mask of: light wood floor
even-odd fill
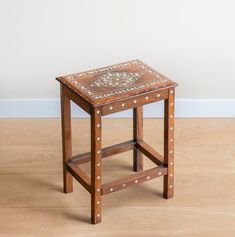
[[[177,119],[176,124],[176,152],[175,156],[176,176],[176,185],[175,198],[168,200],[162,199],[162,177],[103,197],[103,223],[96,225],[90,225],[90,197],[85,189],[74,181],[74,192],[70,194],[62,193],[61,145],[60,134],[60,121],[55,119],[46,120],[0,120],[0,237],[14,236],[35,237],[60,236],[73,237],[90,236],[115,237],[125,236],[190,237],[235,237],[235,120],[229,119]],[[131,119],[103,119],[103,146],[110,145],[131,139],[132,131]],[[132,173],[132,151],[108,158],[103,161],[104,182]],[[89,151],[89,121],[85,119],[74,119],[73,124],[74,154]],[[162,120],[158,119],[145,119],[144,126],[144,139],[161,152],[163,139]],[[145,169],[154,166],[145,158]],[[82,167],[89,173],[89,164]]]

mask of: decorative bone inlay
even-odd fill
[[[154,87],[157,89],[163,87],[169,86],[175,83],[165,77],[142,62],[138,60],[132,61],[107,67],[89,71],[82,73],[78,73],[58,78],[59,80],[70,88],[72,88],[75,92],[79,92],[84,94],[96,100],[113,96],[128,92],[146,88],[146,90],[150,87]],[[141,84],[133,84],[144,75],[144,74],[154,76],[154,79],[148,82]],[[91,89],[96,87],[100,88],[103,87],[116,89],[108,92],[97,93]],[[124,70],[129,68],[132,66],[139,66],[138,72],[125,72]],[[96,80],[92,81],[90,85],[86,86],[82,81],[87,81],[89,76],[91,78],[97,76]]]
[[[122,87],[127,86],[132,84],[142,76],[140,73],[133,73],[121,72],[115,71],[117,72],[107,72],[98,76],[98,78],[91,84],[92,88],[93,86],[102,87]]]

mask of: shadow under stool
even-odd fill
[[[63,158],[63,172],[64,192],[69,193],[73,191],[73,176],[91,195],[91,222],[94,224],[101,222],[102,214],[102,196],[126,188],[130,186],[163,176],[164,180],[163,191],[163,197],[168,198],[173,197],[174,191],[174,110],[175,88],[177,84],[138,60],[131,61],[102,68],[85,72],[55,78],[60,82],[61,90],[61,110],[62,132]],[[102,148],[102,138],[101,134],[102,122],[101,120],[103,116],[122,111],[133,108],[133,139],[122,143],[107,147]],[[143,105],[164,100],[164,154],[163,156],[156,151],[143,140]],[[91,151],[87,153],[72,156],[71,139],[71,119],[70,102],[71,100],[88,113],[91,117]],[[102,183],[102,158],[123,152],[133,149],[133,169],[136,173],[130,175],[107,183]],[[147,170],[143,170],[143,155],[143,154],[156,164],[156,167]],[[91,166],[91,172],[90,177],[78,167],[79,165],[86,162],[90,162]]]

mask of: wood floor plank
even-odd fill
[[[103,209],[103,220],[102,224],[94,226],[89,224],[89,208],[73,208],[69,209],[53,208],[47,208],[33,209],[29,208],[21,209],[10,209],[2,208],[0,213],[6,217],[0,220],[1,232],[0,236],[32,236],[37,237],[42,236],[46,237],[55,236],[70,236],[74,237],[101,236],[127,237],[131,236],[136,237],[151,236],[155,237],[159,236],[170,237],[186,237],[190,236],[199,237],[205,236],[210,237],[219,237],[223,236],[230,237],[234,236],[235,232],[235,227],[234,225],[235,217],[230,215],[228,212],[219,208],[204,208],[184,207],[186,208],[176,207],[161,208],[155,207],[132,207],[128,208],[124,207],[111,207]],[[166,219],[169,221],[166,226]],[[138,225],[133,224],[138,222]]]
[[[60,121],[56,119],[33,119],[29,120],[21,119],[11,120],[0,120],[0,237],[13,236],[35,237],[40,236],[77,236],[81,237],[90,236],[131,236],[194,237],[235,237],[235,148],[234,144],[235,132],[235,119],[177,119],[175,130],[176,139],[175,172],[175,197],[169,201],[162,198],[162,178],[155,179],[103,197],[103,223],[96,226],[90,225],[90,194],[74,180],[74,192],[70,194],[64,194],[62,190],[61,147]],[[131,119],[103,119],[103,145],[108,146],[132,139],[132,132]],[[103,162],[103,182],[107,182],[133,173],[132,168],[132,152],[126,152],[111,157]],[[89,139],[89,119],[73,119],[73,154],[87,152],[90,146]],[[162,153],[163,133],[163,121],[159,119],[144,119],[144,139],[151,146]],[[144,164],[145,169],[154,167],[153,163],[145,157]],[[80,167],[89,174],[89,164],[85,164]]]

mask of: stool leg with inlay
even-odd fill
[[[172,198],[174,194],[174,101],[175,95],[174,97],[175,92],[173,88],[169,90],[169,94],[168,99],[164,100],[164,163],[167,167],[168,172],[167,173],[164,177],[163,193],[165,198]]]
[[[100,108],[94,108],[91,113],[91,220],[93,224],[95,224],[101,222],[101,212],[102,198],[101,194],[102,176],[102,150],[101,129],[101,112]]]
[[[62,139],[63,159],[63,185],[64,191],[65,193],[69,193],[73,191],[73,179],[72,175],[68,172],[66,167],[67,163],[68,160],[72,158],[72,154],[71,135],[71,118],[70,103],[70,99],[69,97],[65,95],[63,87],[61,85],[61,111]]]
[[[136,142],[138,141],[142,141],[143,139],[143,106],[140,106],[133,109],[133,138]],[[133,170],[136,172],[143,170],[143,156],[141,152],[137,149],[134,149],[133,152]]]

